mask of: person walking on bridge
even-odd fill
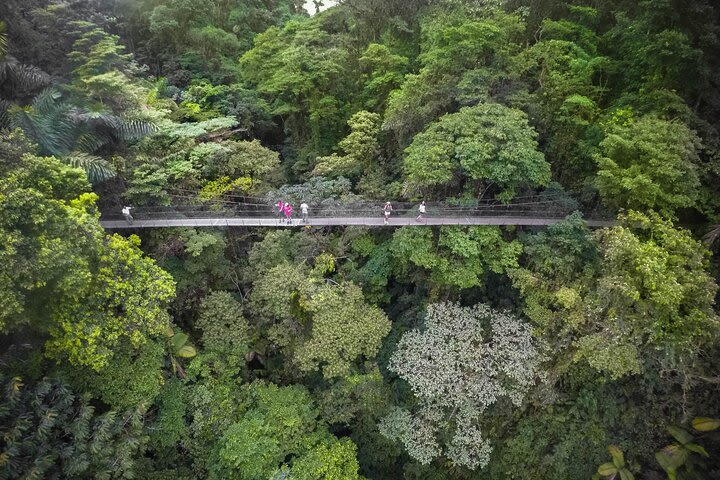
[[[426,208],[425,201],[422,201],[418,208],[419,214],[416,218],[416,221],[420,222],[425,214],[426,212]]]
[[[302,214],[302,219],[303,223],[307,223],[308,222],[308,218],[309,206],[304,202],[300,205],[300,209]]]
[[[389,218],[391,213],[393,209],[390,201],[387,201],[384,206],[383,208],[384,218],[384,223],[385,225],[389,224]]]
[[[286,223],[291,225],[292,221],[292,217],[293,209],[292,205],[288,202],[287,204],[286,202],[283,208],[283,212],[285,215]]]
[[[282,200],[279,200],[275,205],[275,206],[277,210],[278,219],[278,223],[279,225],[282,221],[283,216],[284,212],[285,204]]]
[[[127,223],[131,225],[133,224],[134,220],[130,212],[130,211],[133,207],[128,206],[124,206],[122,209],[122,213]]]

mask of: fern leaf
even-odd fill
[[[98,184],[116,176],[117,173],[112,165],[104,159],[99,157],[83,153],[74,153],[65,160],[68,164],[74,167],[83,169],[86,173],[89,181],[93,184]]]
[[[157,128],[153,123],[142,120],[131,120],[129,121],[124,121],[121,125],[119,130],[121,138],[126,141],[133,141],[156,132]]]
[[[109,143],[109,139],[104,136],[98,135],[92,132],[84,132],[77,138],[75,147],[78,151],[87,153],[91,153],[95,152],[101,148]]]

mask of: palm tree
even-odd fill
[[[109,179],[116,175],[115,168],[106,160],[94,154],[105,146],[136,140],[153,132],[155,127],[152,123],[142,120],[126,120],[105,109],[93,109],[72,104],[63,100],[63,93],[52,87],[46,89],[36,96],[31,105],[25,107],[13,106],[9,109],[10,123],[11,127],[20,129],[39,146],[42,155],[52,155],[71,165],[85,169],[91,183],[95,184]]]
[[[35,67],[21,64],[14,57],[7,55],[7,43],[6,24],[0,20],[0,128],[9,126],[10,117],[8,111],[11,105],[9,99],[15,98],[22,92],[29,93],[45,86],[49,83],[49,76],[41,70]]]
[[[141,120],[126,120],[103,108],[95,109],[85,106],[78,106],[63,100],[63,94],[55,88],[46,88],[33,99],[32,104],[24,107],[11,104],[10,100],[25,97],[30,93],[48,85],[50,81],[49,76],[38,68],[22,64],[7,54],[7,39],[5,22],[0,22],[0,128],[19,128],[39,146],[41,154],[55,156],[68,164],[84,169],[91,183],[96,184],[116,176],[115,170],[109,162],[97,155],[98,151],[106,146],[134,140],[153,132],[155,127],[152,123]]]
[[[703,238],[707,243],[708,245],[712,246],[720,237],[720,224],[716,224],[711,226],[709,232],[705,234]]]
[[[36,67],[22,64],[15,58],[7,54],[7,45],[6,24],[0,20],[0,87],[0,96],[7,98],[14,98],[20,94],[26,94],[37,90],[49,84],[51,79],[48,74]],[[6,105],[4,109],[0,106],[0,110],[7,110],[7,100],[3,101]],[[0,117],[0,127],[2,120]]]

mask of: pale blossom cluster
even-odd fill
[[[404,334],[387,367],[407,381],[422,406],[416,415],[424,417],[422,422],[408,411],[395,412],[390,422],[385,421],[382,431],[389,437],[402,441],[411,455],[419,461],[427,463],[440,454],[435,436],[423,424],[433,416],[428,412],[435,412],[436,425],[455,425],[454,435],[444,451],[445,455],[456,463],[473,469],[487,464],[492,449],[488,440],[483,437],[477,423],[481,414],[502,397],[508,398],[515,406],[520,406],[526,393],[535,383],[540,374],[541,355],[527,323],[506,312],[497,312],[482,303],[468,308],[452,303],[437,303],[428,306],[423,330],[413,330]],[[422,449],[418,444],[423,441],[427,443]]]

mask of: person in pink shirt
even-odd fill
[[[293,206],[289,203],[285,203],[283,210],[284,215],[285,213],[286,222],[291,225],[292,219]]]

